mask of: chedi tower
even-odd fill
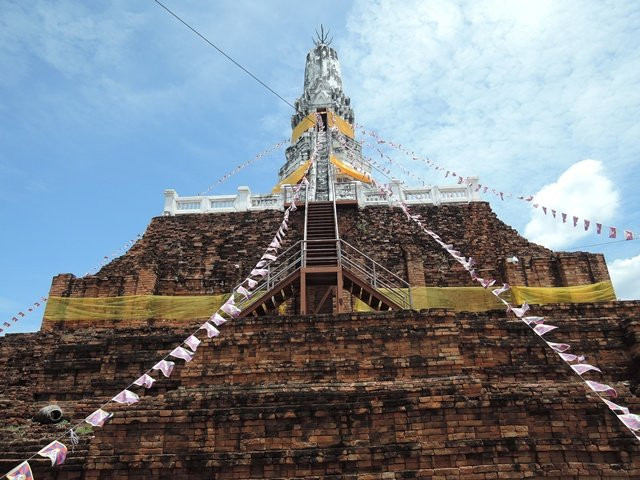
[[[343,88],[337,54],[323,34],[307,56],[303,91],[292,119],[292,138],[272,193],[256,194],[243,185],[235,195],[184,196],[167,189],[163,210],[131,249],[90,276],[54,276],[41,332],[0,337],[0,470],[28,478],[26,467],[38,479],[282,479],[287,478],[346,479],[637,478],[640,474],[640,451],[632,412],[640,411],[638,393],[640,349],[639,302],[616,302],[602,254],[555,252],[529,242],[497,218],[488,204],[478,199],[477,178],[443,186],[377,182],[354,129],[355,115]],[[56,405],[54,418],[37,412]]]

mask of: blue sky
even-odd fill
[[[301,93],[305,57],[318,24],[330,27],[341,62],[345,91],[351,98],[359,123],[465,175],[478,175],[483,183],[517,194],[538,194],[548,204],[568,213],[640,233],[639,159],[640,155],[640,6],[637,2],[573,1],[498,2],[372,1],[294,2],[228,1],[208,2],[166,0],[166,4],[291,102]],[[81,275],[143,231],[151,218],[161,213],[163,189],[174,188],[182,195],[198,194],[223,174],[290,134],[290,108],[250,79],[151,1],[1,1],[0,6],[0,217],[4,233],[0,238],[0,323],[48,293],[52,275],[66,271]],[[608,238],[546,221],[539,213],[521,202],[486,197],[502,219],[529,238],[559,250],[606,242]],[[640,298],[640,240],[586,248],[606,255],[619,297]],[[254,192],[269,192],[284,157],[279,152],[237,175],[212,193],[232,193],[238,185],[249,185]],[[439,173],[397,157],[432,184],[450,184]],[[7,331],[32,331],[39,327],[41,312],[28,317]]]

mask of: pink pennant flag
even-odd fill
[[[265,266],[267,263],[267,261],[265,260],[260,260],[256,265],[255,267],[257,268],[261,268]]]
[[[570,349],[570,345],[568,344],[561,343],[547,342],[549,341],[545,342],[554,350],[557,352],[564,352]]]
[[[147,389],[151,388],[155,382],[155,379],[148,375],[148,374],[144,374],[132,383],[136,384],[134,385],[142,386]]]
[[[553,218],[556,218],[556,210],[552,209],[551,211]]]
[[[640,430],[640,415],[628,413],[629,414],[618,415],[618,417],[625,425],[632,430]]]
[[[194,353],[182,347],[176,347],[171,351],[169,355],[174,357],[177,358],[185,360],[185,362],[189,362],[193,359]]]
[[[205,322],[200,328],[206,330],[208,338],[212,338],[217,336],[220,334],[219,330],[209,323]]]
[[[477,280],[481,285],[483,288],[487,289],[487,288],[492,286],[495,284],[495,280],[491,279],[492,280],[487,280],[478,277]]]
[[[278,258],[274,255],[265,253],[262,257],[262,259],[267,260],[274,261]]]
[[[170,361],[164,360],[159,361],[154,367],[151,368],[154,370],[160,370],[163,374],[165,377],[169,377],[171,374],[175,365],[175,363]]]
[[[540,336],[542,336],[547,333],[558,328],[557,326],[541,324],[540,324],[533,328],[534,332]]]
[[[633,233],[631,231],[625,230],[624,233],[625,240],[633,240],[634,238]]]
[[[275,237],[270,244],[269,246],[275,248],[281,248],[281,245]]]
[[[191,350],[195,352],[197,348],[201,342],[198,338],[193,335],[190,336],[183,342],[191,348]]]
[[[47,445],[37,452],[40,456],[51,459],[51,466],[54,466],[63,464],[66,458],[68,450],[66,446],[60,442],[56,440]]]
[[[573,354],[563,353],[558,353],[559,355],[565,362],[570,363],[576,361],[581,362],[579,363],[584,362],[585,358],[584,356],[578,356]]]
[[[105,411],[101,409],[98,409],[90,415],[86,417],[84,421],[95,427],[99,427],[103,426],[106,421],[114,415]]]
[[[245,297],[245,299],[247,299],[251,296],[249,291],[246,290],[243,286],[239,286],[236,290],[237,293]]]
[[[521,319],[528,325],[538,325],[543,323],[544,321],[544,317],[534,316],[527,316]]]
[[[227,322],[227,319],[223,318],[217,311],[209,320],[213,322],[216,326],[219,326]],[[203,328],[207,328],[205,327],[200,327]]]
[[[609,396],[613,398],[617,398],[617,393],[615,389],[608,385],[592,381],[586,380],[586,384],[595,392],[602,392]]]
[[[6,474],[7,480],[33,480],[33,475],[29,464],[26,460]]]
[[[562,222],[565,223],[566,223],[567,218],[567,214],[565,213],[561,213],[562,217]]]
[[[534,197],[530,195],[526,198],[527,203],[528,202],[531,202],[532,201]]]
[[[584,222],[584,229],[586,232],[589,228],[590,224],[590,220],[585,219],[583,222]]]
[[[510,286],[506,283],[504,283],[502,287],[492,290],[492,293],[497,297],[498,297],[503,293],[510,289]]]
[[[267,269],[257,268],[256,268],[252,270],[250,274],[252,276],[261,277],[265,277],[263,276],[267,275],[268,271]]]
[[[542,208],[544,215],[547,215],[547,207],[543,206]]]
[[[576,227],[577,227],[578,222],[579,218],[576,216],[571,217],[573,218],[573,226]]]
[[[624,413],[622,414],[628,414],[630,410],[626,407],[618,405],[617,404],[606,399],[602,399],[605,404],[612,410],[615,411],[620,411]]]
[[[483,188],[483,193],[484,193],[486,194],[488,190],[488,188],[489,187],[485,186]]]
[[[230,303],[229,299],[220,309],[234,318],[237,318],[241,312],[241,310],[237,307],[235,305],[232,300]]]
[[[617,234],[617,230],[616,227],[609,227],[609,238],[616,238]]]
[[[253,290],[258,284],[259,283],[255,280],[251,279],[247,279],[246,281],[249,288]]]
[[[600,223],[596,223],[596,232],[597,234],[601,234],[602,230],[602,224]]]
[[[571,367],[574,371],[580,375],[589,371],[596,371],[602,373],[600,369],[592,365],[588,364],[573,364],[575,365],[571,365]]]
[[[510,309],[518,318],[522,318],[526,312],[530,309],[529,305],[525,302],[526,303],[523,303],[521,307],[518,308],[514,307],[510,307]]]
[[[459,177],[458,182],[456,183],[461,184],[464,182],[464,178],[463,177]]]
[[[112,398],[112,400],[118,403],[123,404],[131,404],[139,402],[139,396],[136,394],[126,389],[119,393],[119,394]]]

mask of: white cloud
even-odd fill
[[[619,259],[615,260],[608,265],[609,270],[616,294],[619,299],[630,300],[636,300],[640,299],[640,254],[634,257],[626,259]]]
[[[482,183],[518,194],[530,194],[583,158],[600,158],[607,165],[607,174],[620,188],[627,201],[638,196],[625,173],[636,167],[640,153],[637,119],[640,114],[640,58],[632,45],[640,24],[640,9],[618,2],[518,2],[499,0],[475,2],[362,0],[355,5],[348,23],[350,37],[339,46],[347,94],[352,96],[358,122],[377,130],[383,138],[400,142],[465,176],[478,175]],[[445,183],[441,177],[430,174],[429,182]]]
[[[613,219],[619,205],[619,195],[612,182],[604,175],[602,162],[595,160],[587,159],[574,164],[569,168],[554,182],[543,187],[535,196],[535,202],[550,209],[556,209],[558,218],[554,219],[549,209],[545,216],[541,207],[532,211],[531,219],[525,227],[525,237],[549,248],[556,249],[566,247],[583,237],[590,234],[583,229],[583,220],[588,219],[594,222],[608,222]],[[562,224],[561,213],[567,213],[567,222]],[[578,227],[573,226],[573,216],[579,217]],[[596,227],[592,224],[591,231]]]

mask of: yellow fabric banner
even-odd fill
[[[298,183],[303,177],[311,162],[311,160],[309,160],[300,166],[289,175],[282,180],[272,189],[272,193],[278,193],[282,190],[282,186],[286,184],[290,185],[294,185]]]
[[[343,134],[351,138],[354,138],[354,129],[352,125],[337,115],[329,111],[328,122],[330,127],[336,126]]]
[[[309,114],[293,129],[291,139],[291,143],[293,143],[305,132],[311,128],[315,126],[316,122],[315,114]]]
[[[330,158],[331,163],[337,167],[338,173],[347,175],[355,179],[365,183],[371,183],[371,177],[365,174],[358,171],[352,166],[332,155]]]
[[[200,318],[204,319],[212,316],[228,297],[229,293],[209,296],[165,296],[147,295],[91,298],[65,297],[49,297],[44,315],[45,321],[86,321],[121,319],[138,319],[191,320]]]
[[[352,125],[339,116],[332,112],[327,112],[328,126],[331,127],[335,126],[339,130],[345,135],[351,138],[354,138],[354,129]],[[316,119],[315,114],[309,114],[297,125],[293,128],[291,139],[291,143],[295,143],[302,134],[316,125]]]
[[[503,304],[492,294],[490,290],[479,287],[429,287],[421,286],[411,288],[412,308],[416,310],[434,308],[443,308],[452,309],[456,311],[463,311],[478,312],[504,308]],[[354,298],[355,302],[354,307],[354,311],[371,311],[370,307],[359,300]],[[502,297],[509,301],[509,296],[506,292]],[[406,291],[406,289],[396,289],[399,291]]]
[[[515,303],[520,304],[526,302],[530,304],[567,303],[588,303],[595,302],[616,301],[616,296],[611,281],[606,281],[593,284],[567,287],[538,287],[512,286],[512,292],[514,297]]]

